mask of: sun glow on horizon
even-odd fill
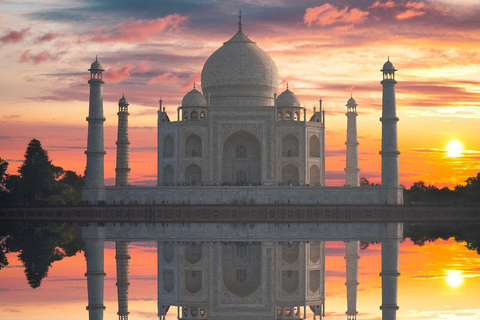
[[[447,157],[459,157],[461,156],[463,151],[463,147],[462,143],[457,140],[450,140],[446,146]]]
[[[451,287],[453,287],[455,288],[460,286],[463,282],[463,276],[461,272],[462,271],[454,270],[447,270],[446,273],[447,273],[446,280],[447,284]]]

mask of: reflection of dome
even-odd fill
[[[300,107],[300,102],[296,95],[291,91],[287,88],[285,91],[280,94],[277,98],[277,106],[280,107]]]
[[[91,65],[90,71],[91,70],[98,70],[105,71],[102,67],[97,58]]]
[[[204,94],[210,93],[210,97],[213,101],[218,97],[237,97],[260,98],[259,103],[264,98],[273,99],[273,94],[277,91],[279,79],[277,67],[269,55],[261,49],[244,34],[240,29],[234,36],[208,58],[202,70],[201,79],[202,88]]]
[[[200,106],[203,107],[207,107],[207,102],[204,96],[199,91],[194,88],[194,89],[187,93],[184,97],[182,101],[182,107],[196,107]]]

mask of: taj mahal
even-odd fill
[[[403,200],[402,190],[399,185],[396,106],[395,97],[395,68],[389,60],[383,65],[382,135],[382,186],[359,189],[359,176],[357,143],[357,103],[351,96],[346,103],[347,126],[346,131],[345,187],[325,187],[325,112],[320,99],[318,109],[313,108],[313,115],[309,116],[296,95],[287,87],[279,90],[279,74],[276,64],[269,55],[243,33],[240,15],[237,32],[207,59],[201,73],[201,91],[195,87],[183,97],[182,103],[177,110],[177,121],[173,121],[160,100],[158,112],[158,150],[157,187],[130,186],[129,179],[130,170],[128,129],[129,103],[124,96],[119,100],[116,175],[116,186],[104,187],[103,94],[103,68],[97,59],[90,67],[90,96],[86,174],[86,184],[83,194],[83,201],[116,204],[133,202],[141,204],[224,204],[240,203],[261,204],[282,203],[313,204],[401,204]]]

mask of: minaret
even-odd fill
[[[359,186],[359,173],[360,169],[358,167],[358,151],[357,130],[357,126],[356,122],[357,114],[356,110],[357,104],[352,95],[346,104],[347,108],[347,131],[346,152],[346,166],[345,170],[346,174],[346,186]]]
[[[85,178],[85,185],[82,197],[84,201],[98,202],[105,201],[104,170],[104,157],[105,153],[104,148],[103,125],[105,119],[103,115],[103,88],[104,82],[102,78],[102,72],[105,71],[97,59],[92,64],[90,69],[91,75],[88,81],[90,85],[89,111],[89,115],[86,119],[88,122],[88,134],[87,149],[85,152],[87,159]]]
[[[383,86],[382,113],[380,120],[382,123],[382,148],[380,153],[382,158],[382,177],[381,182],[382,186],[392,186],[397,187],[399,184],[399,157],[397,131],[397,123],[399,119],[396,115],[396,109],[395,86],[396,82],[395,77],[395,71],[397,71],[389,60],[383,65],[383,79],[381,83]]]
[[[129,262],[130,258],[129,249],[129,243],[126,241],[116,241],[116,256],[117,280],[116,287],[117,285],[118,305],[118,312],[119,320],[128,320],[128,289],[130,284],[129,281]]]
[[[360,258],[359,253],[359,241],[346,241],[346,253],[345,257],[346,263],[346,277],[347,299],[347,309],[346,313],[347,317],[347,320],[356,320],[357,313],[357,297],[358,275],[358,259]]]
[[[123,95],[118,104],[119,105],[118,118],[118,125],[117,148],[116,175],[116,186],[129,186],[129,176],[130,172],[129,159],[129,145],[130,143],[128,139],[128,109],[129,103]]]

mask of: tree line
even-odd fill
[[[10,174],[6,174],[9,163],[0,157],[0,203],[5,203],[9,204],[18,203],[45,204],[75,203],[81,201],[82,193],[82,189],[84,185],[84,176],[79,175],[72,171],[53,165],[48,156],[48,152],[42,148],[40,141],[36,139],[32,139],[29,143],[26,150],[23,162],[18,170],[18,175]]]
[[[480,204],[480,171],[476,176],[467,178],[464,185],[458,184],[452,190],[447,187],[439,188],[433,185],[428,185],[421,181],[416,182],[408,189],[404,187],[404,204],[440,204],[438,205],[446,204]],[[360,186],[366,187],[369,186],[377,186],[380,184],[371,183],[363,176],[360,180]]]

